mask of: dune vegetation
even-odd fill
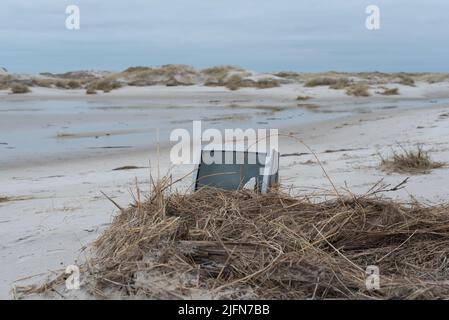
[[[391,156],[387,158],[383,158],[381,155],[381,160],[380,167],[384,170],[393,172],[404,173],[417,174],[428,173],[434,169],[443,167],[445,164],[440,162],[436,162],[432,160],[428,151],[425,151],[421,145],[417,145],[415,149],[408,150],[402,147],[398,147],[401,149],[398,151],[394,150]]]
[[[239,67],[226,65],[222,66],[217,66],[199,70],[187,65],[170,64],[157,67],[138,66],[130,67],[120,72],[96,71],[74,71],[57,74],[45,72],[35,76],[23,75],[13,75],[3,71],[0,75],[0,90],[12,89],[12,86],[17,84],[32,87],[38,87],[68,89],[83,89],[90,93],[97,91],[110,92],[125,86],[153,86],[157,85],[171,87],[197,85],[220,87],[225,87],[231,90],[237,90],[241,88],[251,88],[266,89],[278,87],[284,84],[301,84],[306,88],[325,86],[337,90],[344,90],[349,95],[360,97],[368,96],[363,87],[380,86],[391,83],[395,83],[405,86],[415,86],[419,82],[432,84],[449,80],[449,74],[443,73],[393,73],[371,72],[348,73],[335,71],[316,73],[305,73],[286,71],[274,73],[260,73],[249,71]],[[395,95],[399,93],[395,89],[385,89],[380,95]]]

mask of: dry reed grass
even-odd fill
[[[2,90],[9,89],[12,84],[14,83],[15,79],[10,75],[0,75],[0,90]]]
[[[413,78],[411,76],[407,75],[402,75],[402,73],[399,77],[400,79],[398,83],[403,85],[410,86],[414,87],[415,86],[415,82]]]
[[[335,83],[329,86],[329,88],[337,90],[344,89],[350,86],[352,83],[349,79],[345,78],[338,78]]]
[[[116,75],[123,79],[128,85],[135,86],[141,86],[164,85],[168,86],[191,85],[195,84],[199,78],[199,74],[193,67],[186,65],[169,64],[154,68],[148,67],[131,67]]]
[[[86,94],[94,94],[94,92],[99,91],[103,91],[103,92],[107,93],[113,90],[121,88],[122,86],[119,82],[114,80],[108,79],[104,79],[102,80],[94,81],[87,86],[87,89]]]
[[[16,83],[11,86],[11,92],[14,94],[22,94],[29,93],[31,91],[27,85],[20,83]]]
[[[308,80],[304,85],[305,87],[309,87],[326,86],[335,85],[338,81],[338,79],[331,78],[327,77],[319,77],[321,78],[316,78]]]
[[[97,91],[92,87],[88,87],[86,90],[86,94],[89,95],[93,95],[97,94]]]
[[[239,75],[232,75],[225,83],[224,85],[230,90],[234,91],[240,89],[243,85],[242,86],[243,78]]]
[[[425,173],[429,173],[433,169],[439,168],[444,166],[444,163],[432,161],[428,151],[425,151],[421,145],[418,145],[415,150],[407,150],[400,146],[401,151],[399,152],[393,150],[393,155],[389,158],[385,159],[381,157],[381,168],[387,171],[402,173],[420,174]]]
[[[33,86],[49,88],[54,87],[56,83],[54,79],[43,79],[35,78],[31,81],[33,81]]]
[[[259,79],[255,84],[255,87],[261,89],[266,89],[278,87],[280,86],[280,82],[278,80],[270,78]]]
[[[174,192],[170,176],[153,184],[151,193],[143,201],[138,188],[135,195],[135,203],[125,210],[113,201],[120,211],[109,227],[94,243],[94,256],[82,269],[84,274],[83,287],[92,295],[102,298],[120,295],[124,297],[134,296],[155,299],[188,299],[192,298],[225,299],[437,299],[449,297],[449,286],[447,281],[449,274],[449,205],[425,206],[415,202],[404,204],[379,196],[385,192],[401,189],[403,183],[392,188],[378,184],[365,195],[359,196],[348,194],[319,202],[313,201],[307,196],[297,197],[277,191],[267,194],[258,194],[248,190],[228,191],[205,189],[189,194]],[[365,286],[365,268],[371,265],[379,266],[381,275],[380,290],[370,291]],[[19,297],[24,294],[44,293],[64,280],[60,277],[40,287],[16,288],[14,292]]]
[[[351,86],[354,83],[348,78],[341,77],[337,77],[333,76],[335,77],[325,77],[313,78],[309,80],[308,79],[304,85],[306,87],[328,86],[329,86],[330,89],[341,90],[341,89],[345,89]]]
[[[245,70],[239,67],[238,67],[226,65],[224,66],[216,66],[201,70],[201,73],[209,77],[213,77],[217,79],[223,79],[227,77],[231,72],[245,72]]]
[[[242,76],[238,74],[234,74],[227,79],[222,82],[218,82],[206,83],[205,85],[211,86],[218,85],[223,85],[230,90],[234,91],[243,88],[250,88],[267,89],[281,86],[280,83],[277,79],[269,78],[260,79],[256,81],[251,79],[246,79],[242,77]]]
[[[358,97],[366,97],[370,96],[369,90],[369,86],[362,84],[356,84],[347,88],[346,93],[348,95]]]

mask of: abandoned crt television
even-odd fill
[[[279,162],[279,153],[275,150],[271,150],[267,152],[240,151],[232,149],[220,149],[210,148],[208,149],[202,149],[200,154],[199,161],[194,171],[193,182],[195,191],[205,187],[210,187],[228,190],[237,190],[247,186],[248,183],[253,183],[255,192],[266,193],[274,186],[278,184],[279,178],[278,168]]]

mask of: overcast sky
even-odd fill
[[[293,70],[298,71],[323,71],[328,70],[351,71],[436,71],[449,72],[449,0],[210,0],[0,0],[0,65],[12,72],[58,72],[83,69],[121,70],[130,66],[178,63],[190,64],[200,68],[214,65],[231,64],[259,71]],[[81,12],[81,29],[76,32],[65,29],[66,5],[77,4]],[[366,7],[371,4],[379,6],[381,15],[381,29],[376,31],[365,29]]]

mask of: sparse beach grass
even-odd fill
[[[349,79],[345,78],[338,78],[335,83],[329,86],[330,90],[331,89],[339,90],[344,89],[351,85],[352,82]]]
[[[14,80],[14,78],[10,75],[0,75],[0,90],[9,89]]]
[[[320,78],[315,78],[307,81],[304,85],[306,87],[329,86],[334,85],[338,82],[338,79],[330,78],[326,77],[322,77]]]
[[[225,81],[225,87],[233,91],[237,90],[241,88],[250,88],[267,89],[281,86],[279,80],[269,78],[261,79],[256,81],[251,79],[244,79],[241,75],[235,74]]]
[[[230,77],[226,83],[226,88],[233,91],[240,89],[242,87],[242,83],[243,79],[241,76],[238,75],[234,75]]]
[[[31,91],[27,85],[19,83],[15,84],[14,83],[11,87],[11,92],[14,94],[23,94],[31,92]]]
[[[82,85],[79,81],[75,80],[59,80],[54,83],[55,88],[56,87],[62,89],[78,89],[82,87]]]
[[[114,77],[122,79],[126,84],[133,86],[141,86],[164,85],[168,86],[191,85],[195,83],[199,74],[193,67],[186,65],[170,64],[157,67],[141,67],[143,66],[129,68],[122,72],[114,75]],[[113,77],[111,74],[109,77]]]
[[[97,94],[97,91],[92,87],[88,87],[86,90],[86,94],[89,95],[93,95]]]
[[[67,87],[71,89],[78,89],[82,87],[82,85],[79,81],[73,80],[69,80],[67,84]]]
[[[441,168],[446,164],[440,162],[436,162],[432,161],[429,152],[424,150],[422,146],[419,145],[414,149],[407,150],[401,146],[400,151],[393,151],[393,155],[389,158],[385,159],[381,157],[381,162],[380,167],[384,170],[394,172],[403,173],[418,174],[429,173],[432,169]]]
[[[68,81],[63,80],[59,80],[57,81],[56,81],[55,85],[57,88],[64,89],[68,89],[67,82]]]
[[[356,85],[352,85],[346,89],[346,94],[350,96],[361,97],[368,97],[372,94],[369,93],[369,86],[362,84],[354,84]]]
[[[10,199],[9,198],[4,196],[0,196],[0,203],[2,203],[10,201]]]
[[[278,87],[280,86],[280,82],[278,80],[269,78],[264,78],[266,79],[262,79],[258,80],[255,84],[255,87],[261,89],[266,89]]]
[[[102,91],[106,93],[119,88],[122,86],[119,82],[113,80],[105,79],[106,80],[101,80],[93,82],[88,85],[87,90],[90,90],[90,92],[97,91]],[[88,92],[85,93],[89,94]]]
[[[38,87],[51,88],[51,87],[55,86],[56,81],[54,79],[38,78],[33,78],[32,81],[32,85]]]
[[[245,70],[241,68],[233,66],[215,66],[217,67],[213,67],[201,70],[201,74],[202,73],[208,77],[210,77],[223,80],[224,79],[228,76],[230,72],[245,72]]]
[[[407,75],[400,75],[400,81],[398,83],[403,85],[410,86],[414,87],[415,86],[415,82],[413,78],[411,76]]]
[[[339,90],[345,89],[353,85],[355,83],[348,78],[344,77],[317,77],[319,78],[314,78],[306,81],[305,85],[303,86],[307,87],[328,86],[330,89]]]

